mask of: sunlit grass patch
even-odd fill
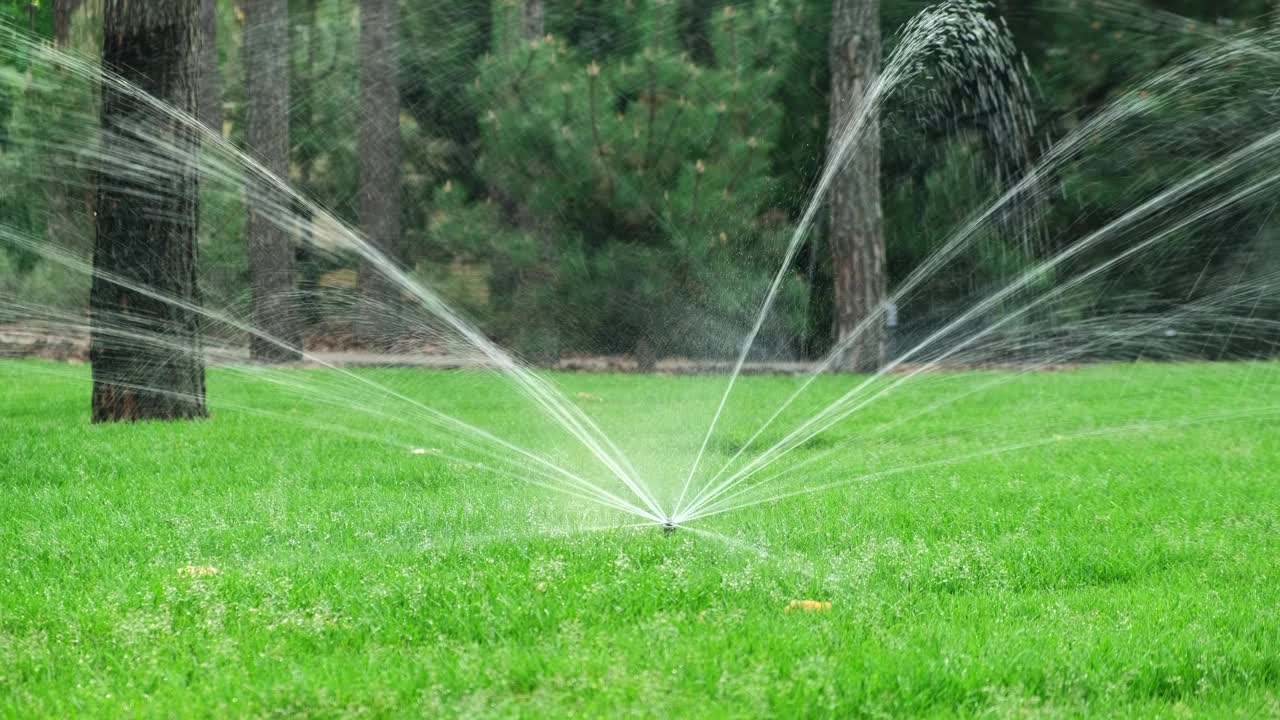
[[[90,426],[84,380],[42,375],[29,363],[4,363],[0,373],[0,715],[572,715],[747,716],[810,715],[1264,715],[1275,710],[1280,604],[1280,423],[1268,416],[1186,422],[1238,395],[1250,367],[1224,365],[1105,368],[1031,376],[890,434],[872,451],[842,455],[822,472],[836,478],[843,463],[858,480],[820,492],[779,498],[696,522],[671,534],[430,453],[429,435],[392,445],[307,428],[315,410],[212,370],[210,398],[289,409],[293,422],[225,409],[200,423]],[[555,378],[568,392],[597,395],[601,423],[639,422],[647,398],[669,386],[669,416],[685,419],[652,432],[697,434],[720,379],[568,375]],[[470,419],[519,429],[518,409],[469,396],[476,381],[458,373],[408,375],[442,407],[465,407]],[[843,445],[913,405],[906,401],[835,432],[829,444],[795,451],[815,454]],[[1049,422],[1063,439],[999,454],[979,454],[994,443],[1037,437]],[[744,378],[746,399],[775,397],[782,378]],[[1153,421],[1131,431],[1078,436],[1139,417]],[[873,473],[950,456],[971,458],[873,477]],[[1196,386],[1197,404],[1158,388]],[[1127,403],[1146,397],[1139,415]]]

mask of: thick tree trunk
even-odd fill
[[[360,0],[360,79],[361,101],[359,124],[360,179],[360,217],[362,228],[369,242],[389,257],[395,253],[400,237],[400,155],[397,21],[396,16],[397,0]],[[394,288],[386,276],[366,261],[359,269],[357,283],[364,310],[360,332],[366,345],[385,346],[393,341],[391,327],[387,321],[389,306],[395,303]]]
[[[219,71],[219,55],[217,47],[217,0],[199,0],[200,5],[198,23],[201,42],[199,56],[197,105],[198,109],[197,117],[209,128],[221,137],[223,131],[222,87]],[[250,2],[248,7],[253,8],[256,3]]]
[[[182,305],[199,305],[196,272],[197,178],[195,167],[198,136],[190,125],[149,111],[135,93],[104,84],[102,91],[103,150],[107,155],[97,182],[97,225],[90,307],[92,330],[90,357],[93,371],[92,415],[95,422],[195,418],[206,416],[203,357],[198,316]],[[194,111],[198,36],[196,25],[197,0],[105,0],[102,61],[139,89],[187,112]],[[156,175],[112,171],[117,161],[121,169],[144,166]],[[111,280],[115,278],[149,291],[144,293]]]
[[[248,253],[251,284],[253,326],[272,339],[285,343],[287,348],[256,335],[251,340],[251,359],[264,362],[286,362],[300,359],[301,334],[299,314],[295,311],[294,248],[278,214],[288,205],[280,202],[281,192],[256,178],[250,181],[248,196]],[[248,104],[247,140],[250,150],[264,166],[278,177],[287,177],[289,168],[289,36],[287,0],[254,0],[246,5],[245,43],[246,85]]]
[[[880,185],[880,145],[878,121],[873,118],[865,127],[866,137],[833,182],[830,205],[830,242],[833,264],[834,300],[833,335],[836,342],[851,341],[840,362],[841,368],[858,371],[872,371],[884,363],[886,339],[882,320],[865,326],[856,340],[850,337],[883,300],[886,290],[883,228]],[[878,0],[834,0],[832,33],[829,58],[831,77],[829,148],[836,146],[836,134],[860,109],[879,73],[881,50]]]
[[[69,45],[72,27],[72,20],[75,13],[85,0],[53,0],[52,8],[53,12],[53,31],[55,44],[60,48]]]

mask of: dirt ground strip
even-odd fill
[[[481,358],[452,354],[430,347],[423,348],[419,351],[382,353],[358,349],[342,339],[323,334],[306,338],[308,357],[299,366],[386,367],[416,367],[432,369],[480,369],[494,366]],[[634,357],[623,355],[566,355],[553,364],[541,364],[542,368],[568,372],[631,373],[647,372],[662,375],[690,375],[727,374],[733,371],[734,361],[681,358],[663,358],[645,367]],[[0,325],[0,358],[34,358],[77,364],[87,362],[89,353],[89,335],[66,336],[36,325]],[[928,366],[917,363],[903,363],[894,367],[892,372],[1001,370],[1012,371],[1060,371],[1078,368],[1079,364],[1053,364],[1031,367],[1015,363],[993,363]],[[816,371],[820,363],[812,361],[747,361],[742,368],[743,374],[778,375],[804,375]],[[248,363],[247,350],[209,352],[209,365]]]

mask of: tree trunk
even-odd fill
[[[393,255],[399,242],[400,228],[400,147],[399,124],[398,51],[396,13],[397,0],[360,0],[360,78],[361,102],[359,124],[360,179],[360,221],[367,240],[388,257]],[[389,310],[395,299],[393,285],[385,274],[365,261],[358,271],[357,285],[364,312],[359,333],[367,346],[386,346],[393,340],[388,322]]]
[[[67,247],[70,240],[83,241],[85,250],[90,236],[82,217],[91,216],[93,198],[92,193],[85,193],[86,178],[80,177],[77,169],[71,178],[59,173],[51,175],[45,182],[46,199],[48,204],[46,234],[51,246]],[[53,19],[53,37],[56,48],[70,48],[73,43],[72,35],[74,16],[84,5],[84,0],[54,0],[52,5]],[[94,112],[89,108],[73,108],[64,107],[61,112]],[[76,200],[86,200],[91,204],[75,208]],[[81,48],[81,52],[88,52],[88,48]],[[76,247],[81,247],[81,242],[75,242]]]
[[[216,42],[217,36],[217,0],[199,0],[199,29],[201,44],[199,53],[198,84],[198,117],[204,125],[220,136],[223,132],[222,88],[219,72],[219,55]],[[251,2],[248,7],[252,9],[255,4]]]
[[[251,340],[251,359],[264,362],[288,362],[300,359],[301,334],[300,318],[295,310],[294,248],[279,216],[288,205],[280,202],[281,192],[266,182],[253,177],[248,190],[248,220],[247,231],[253,326],[271,338],[287,344],[287,348],[255,335]],[[262,165],[278,177],[287,178],[289,169],[289,36],[287,0],[254,0],[245,5],[245,58],[247,103],[247,144]]]
[[[105,158],[97,182],[97,223],[93,279],[90,302],[92,331],[90,355],[93,375],[92,416],[95,422],[206,417],[203,357],[198,315],[182,305],[199,305],[196,272],[197,181],[196,168],[197,132],[189,124],[148,110],[134,91],[103,84],[101,117]],[[195,111],[196,62],[199,42],[196,27],[197,0],[105,0],[102,61],[138,88],[188,113]],[[112,162],[127,170],[141,165],[165,180],[158,183],[150,173],[111,172]],[[111,281],[115,277],[150,292],[142,292]]]
[[[850,336],[876,309],[886,292],[880,182],[880,144],[878,120],[873,118],[865,127],[866,138],[833,181],[830,205],[830,242],[833,264],[834,302],[833,336],[837,344],[845,340],[849,346],[840,357],[840,368],[864,372],[874,370],[884,363],[886,336],[882,319],[865,327],[856,340]],[[836,147],[836,132],[859,111],[879,73],[881,50],[878,0],[835,0],[829,60],[831,77],[829,149]]]
[[[545,36],[545,9],[543,0],[525,0],[523,18],[523,36],[527,39],[537,39]]]
[[[84,164],[69,156],[60,162],[66,162],[65,172],[51,174],[45,181],[47,207],[45,232],[50,245],[90,252],[94,243],[93,221],[96,199],[92,169],[83,169]],[[101,18],[101,0],[58,0],[53,3],[54,41],[57,48],[71,48],[85,56],[97,56],[101,53],[100,40],[97,33],[83,31],[75,33],[75,16],[82,15],[82,25],[93,25],[92,20]],[[85,103],[77,106],[58,104],[56,114],[95,115],[100,113],[99,97],[92,93]],[[75,154],[68,148],[67,153]]]
[[[53,15],[53,32],[56,47],[66,47],[70,41],[73,17],[76,12],[85,0],[54,0],[52,5]]]

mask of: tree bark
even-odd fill
[[[829,240],[832,254],[834,292],[833,335],[836,342],[849,342],[838,363],[844,369],[863,372],[875,370],[884,363],[886,341],[883,320],[868,324],[855,340],[851,336],[884,299],[886,290],[884,242],[880,184],[880,144],[878,119],[872,118],[865,127],[866,138],[835,178],[831,191]],[[837,145],[836,133],[859,111],[880,71],[881,53],[878,0],[834,0],[832,32],[829,57],[831,76],[829,150]]]
[[[68,157],[65,172],[54,173],[44,181],[48,206],[45,233],[51,246],[70,247],[87,252],[92,251],[93,235],[92,228],[96,197],[89,171],[81,171],[82,164]],[[56,0],[53,4],[54,43],[57,48],[74,47],[84,55],[97,55],[100,51],[97,34],[86,33],[74,34],[76,13],[86,16],[86,20],[101,17],[101,3],[82,0]],[[96,114],[101,111],[96,95],[83,106],[59,105],[59,113]]]
[[[255,336],[251,340],[250,351],[252,360],[266,362],[288,362],[300,359],[301,335],[300,318],[295,309],[294,248],[279,216],[290,204],[281,202],[281,192],[263,180],[252,177],[248,191],[248,221],[247,230],[249,269],[252,293],[253,326],[271,339]],[[288,178],[290,152],[289,135],[289,36],[287,0],[254,0],[245,5],[245,57],[247,102],[247,142],[250,150],[263,165],[277,177]]]
[[[104,157],[97,182],[97,224],[90,306],[92,330],[90,356],[93,374],[92,415],[94,422],[197,418],[206,416],[203,356],[198,315],[185,307],[199,305],[196,271],[197,188],[196,161],[197,130],[188,123],[150,111],[135,90],[103,84],[101,115]],[[105,0],[102,61],[137,88],[189,113],[195,110],[198,35],[196,25],[197,0]],[[155,175],[131,172],[141,166]]]
[[[223,132],[222,86],[219,71],[219,55],[217,47],[217,0],[199,0],[200,6],[198,19],[201,44],[199,53],[198,86],[198,117],[204,125],[220,136]],[[257,4],[250,2],[249,9]]]
[[[359,123],[360,179],[360,221],[367,240],[388,257],[393,256],[398,245],[400,233],[400,154],[397,20],[396,16],[397,0],[360,0],[360,90],[361,102]],[[391,328],[387,321],[389,308],[395,301],[394,287],[386,275],[365,261],[358,271],[357,286],[364,310],[360,332],[366,345],[385,346],[391,342]]]
[[[55,45],[60,48],[69,45],[74,14],[85,0],[53,0],[52,8],[53,12],[53,30]]]

